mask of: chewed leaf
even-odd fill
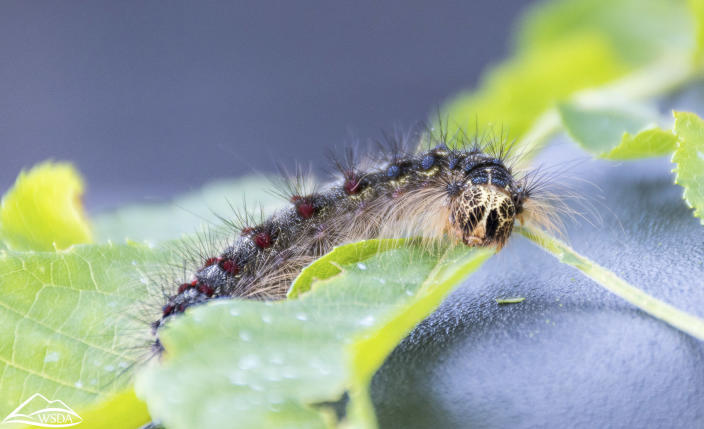
[[[616,160],[624,160],[641,158],[662,156],[670,154],[675,150],[677,142],[677,138],[672,132],[663,130],[658,128],[638,132],[634,137],[625,132],[620,143],[609,152],[603,155],[604,158]]]
[[[347,264],[368,258],[381,251],[390,250],[399,247],[408,241],[404,239],[399,239],[395,240],[369,240],[361,242],[354,246],[342,246],[334,248],[331,252],[320,258],[313,264],[303,269],[291,287],[287,295],[288,298],[297,298],[302,294],[310,290],[314,282],[330,278],[342,272],[343,269],[341,264]]]
[[[560,105],[558,109],[564,126],[569,135],[586,150],[602,158],[623,160],[666,155],[674,151],[676,144],[676,137],[670,132],[656,128],[658,119],[656,114],[638,107],[630,106],[599,108],[588,108],[573,104],[564,103]]]
[[[341,399],[345,391],[350,391],[351,411],[347,416],[361,426],[374,426],[373,417],[362,404],[367,400],[366,379],[412,327],[430,313],[453,287],[491,255],[491,251],[460,248],[431,251],[415,245],[396,247],[373,240],[341,247],[312,265],[299,280],[311,286],[293,286],[299,298],[275,302],[262,302],[239,300],[218,301],[191,310],[165,327],[160,338],[166,349],[166,358],[161,365],[149,368],[138,376],[136,388],[139,395],[146,399],[151,415],[172,429],[196,427],[223,427],[234,421],[245,427],[328,427],[336,416],[328,404]],[[387,249],[370,254],[367,249]]]
[[[84,214],[80,200],[84,187],[82,179],[78,173],[70,164],[46,162],[31,169],[20,173],[13,187],[4,195],[0,209],[0,238],[7,246],[17,250],[46,250],[63,249],[77,243],[87,243],[91,241],[91,231]]]
[[[0,402],[0,415],[6,415],[32,394],[39,393],[49,398],[60,399],[73,409],[80,409],[101,396],[122,388],[129,379],[127,375],[120,377],[120,373],[128,369],[144,350],[133,350],[132,324],[136,322],[129,317],[130,311],[146,295],[146,285],[132,277],[140,271],[144,272],[155,262],[157,253],[143,246],[123,245],[80,245],[65,251],[47,252],[21,252],[3,251],[0,255],[0,368],[2,374]]]
[[[679,139],[678,146],[671,160],[676,164],[674,171],[676,175],[676,183],[684,188],[684,198],[688,205],[694,208],[694,214],[704,225],[704,121],[693,113],[675,112],[675,133]]]

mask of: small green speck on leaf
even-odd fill
[[[496,298],[495,300],[499,305],[514,304],[523,302],[526,298],[524,297],[512,297],[508,298]]]

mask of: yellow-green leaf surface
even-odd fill
[[[373,427],[375,422],[367,394],[368,379],[385,357],[412,328],[433,310],[450,290],[491,255],[491,251],[462,248],[430,250],[412,244],[399,247],[400,241],[369,241],[336,248],[331,254],[313,264],[293,287],[298,298],[279,302],[219,301],[187,312],[186,316],[176,319],[162,331],[161,339],[167,350],[163,364],[148,369],[137,378],[137,393],[148,402],[150,413],[171,429],[201,427],[329,427],[335,424],[335,414],[326,403],[340,400],[346,391],[350,392],[349,424],[358,427]],[[379,253],[370,254],[369,249],[385,249]]]
[[[146,204],[136,204],[101,214],[94,218],[96,236],[99,241],[111,240],[115,242],[121,242],[126,238],[139,241],[147,240],[155,242],[177,239],[185,233],[194,233],[205,227],[216,229],[224,224],[220,217],[230,220],[247,209],[254,212],[270,213],[283,203],[282,198],[272,193],[272,181],[263,177],[246,177],[234,180],[224,180],[207,184],[202,188],[179,197],[169,202]]]
[[[704,1],[698,0],[689,0],[690,9],[695,22],[696,32],[696,42],[697,46],[695,54],[695,61],[700,65],[704,65]]]
[[[83,420],[80,427],[82,429],[103,429],[107,428],[116,429],[135,429],[140,428],[152,421],[148,413],[145,403],[137,398],[131,387],[118,393],[95,405],[76,410]]]
[[[695,23],[686,0],[559,0],[540,3],[528,11],[517,34],[516,42],[520,50],[525,51],[544,49],[565,38],[578,34],[600,34],[605,37],[619,57],[636,66],[653,61],[663,54],[678,51],[687,56],[696,48]]]
[[[574,104],[562,103],[558,109],[565,129],[570,136],[586,150],[598,156],[603,158],[624,160],[667,155],[672,153],[676,146],[676,137],[670,132],[656,128],[657,124],[657,115],[650,111],[637,107],[631,106],[592,108],[587,108]]]
[[[693,113],[681,112],[675,112],[675,133],[678,138],[678,146],[671,160],[676,164],[674,171],[676,175],[676,183],[684,188],[684,198],[687,204],[694,209],[694,214],[704,225],[704,121]]]
[[[0,240],[4,241],[6,246],[18,250],[50,250],[66,248],[74,244],[91,242],[91,231],[84,215],[80,199],[84,189],[82,178],[70,164],[47,162],[20,173],[13,187],[4,195],[0,209]]]
[[[507,138],[520,138],[543,112],[581,89],[601,85],[623,75],[628,69],[605,40],[597,34],[569,38],[543,49],[522,53],[489,71],[483,78],[478,90],[459,95],[443,109],[443,114],[448,116],[452,133],[455,127],[473,131],[477,120],[481,133],[488,129],[495,131],[500,128]]]
[[[675,149],[677,144],[677,139],[672,132],[663,130],[658,128],[654,128],[639,132],[634,137],[625,132],[619,144],[610,151],[602,155],[602,157],[615,160],[627,160],[668,155],[672,153]]]
[[[64,251],[46,252],[25,252],[3,251],[0,255],[0,351],[0,415],[4,416],[33,394],[39,393],[50,399],[60,400],[77,411],[104,396],[122,388],[130,381],[129,373],[124,374],[141,354],[148,352],[148,348],[138,349],[133,348],[140,334],[148,333],[148,326],[134,319],[142,316],[140,304],[146,297],[146,279],[140,278],[140,273],[148,273],[157,253],[144,246],[128,245],[79,245]]]

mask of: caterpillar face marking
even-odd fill
[[[512,200],[503,189],[490,185],[483,185],[479,186],[471,186],[456,199],[451,210],[450,221],[456,233],[467,246],[491,246],[502,247],[510,235],[514,222],[516,210]]]
[[[490,246],[501,249],[511,234],[514,222],[531,215],[532,207],[538,208],[538,214],[545,218],[546,206],[536,203],[533,193],[536,188],[533,176],[525,175],[518,179],[506,162],[507,153],[492,146],[465,145],[461,142],[452,142],[453,150],[443,143],[421,154],[406,154],[394,146],[391,155],[371,168],[363,168],[350,161],[336,164],[340,177],[338,181],[319,191],[303,193],[301,180],[290,185],[289,208],[281,210],[256,225],[240,225],[234,240],[216,256],[208,255],[195,270],[193,277],[176,288],[174,294],[167,297],[161,316],[152,326],[157,338],[153,349],[162,352],[157,330],[169,319],[191,307],[215,299],[243,298],[256,299],[283,299],[289,285],[302,268],[338,245],[363,239],[419,236],[431,240],[445,238],[470,246]]]

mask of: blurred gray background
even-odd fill
[[[74,161],[86,177],[89,188],[85,201],[92,212],[126,203],[159,201],[184,191],[195,189],[209,180],[260,171],[274,171],[275,160],[321,163],[327,147],[377,137],[396,126],[409,127],[426,118],[445,100],[462,89],[474,86],[483,67],[502,58],[508,51],[510,26],[528,0],[299,2],[285,1],[214,2],[146,1],[17,1],[0,2],[0,190],[11,185],[20,169],[49,158]]]

